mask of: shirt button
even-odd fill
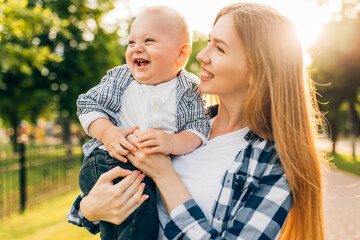
[[[156,106],[158,105],[153,105],[152,107],[153,111],[156,111],[158,107]]]
[[[158,120],[154,121],[154,126],[157,127],[159,126],[159,122],[157,121]]]

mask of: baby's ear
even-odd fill
[[[183,43],[179,48],[178,57],[177,56],[177,61],[179,64],[180,65],[184,66],[186,63],[192,51],[191,45],[187,43]]]

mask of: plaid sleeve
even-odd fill
[[[193,132],[201,138],[203,142],[206,141],[209,135],[211,126],[206,116],[206,110],[205,112],[204,102],[202,98],[202,94],[199,90],[196,84],[192,84],[189,95],[188,107],[187,120],[186,125],[180,130],[184,131],[185,130]]]
[[[101,90],[104,86],[105,85],[110,83],[108,74],[107,76],[106,74],[101,80],[101,82],[97,85],[93,87],[85,93],[79,95],[79,96],[76,103],[77,103],[77,115],[79,116],[83,114],[86,114],[90,112],[103,112],[99,107],[98,100]]]
[[[165,236],[169,239],[180,239],[178,238],[190,239],[276,239],[280,233],[292,205],[291,195],[288,183],[282,167],[278,158],[269,163],[264,175],[257,185],[252,188],[244,188],[241,195],[228,211],[224,218],[224,227],[221,232],[213,227],[206,219],[200,208],[193,199],[182,204],[172,211],[170,215],[170,220],[167,224],[164,231]],[[240,187],[234,185],[233,187]]]
[[[79,227],[84,227],[92,234],[96,234],[100,232],[99,225],[99,221],[93,222],[90,221],[85,218],[82,214],[80,208],[80,203],[84,196],[85,196],[82,192],[76,199],[72,207],[68,213],[66,215],[67,219],[68,217],[68,222],[75,225]]]
[[[237,212],[232,220],[228,225],[232,231],[225,232],[224,236],[229,238],[240,239],[276,239],[279,235],[291,208],[292,204],[292,198],[289,185],[285,174],[277,154],[267,166],[264,176],[259,180],[258,185],[254,184],[251,188],[250,186],[241,194],[240,198],[246,199],[244,202],[239,204]]]
[[[123,93],[126,88],[134,78],[126,65],[122,65],[109,70],[108,70],[106,75],[102,78],[100,83],[89,90],[86,93],[79,95],[77,102],[77,115],[85,114],[96,111],[99,112],[103,112],[107,114],[116,121],[119,121],[115,113],[119,111],[121,106],[121,97]]]

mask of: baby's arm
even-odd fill
[[[110,155],[111,156],[123,162],[127,162],[127,159],[122,156],[126,156],[130,151],[128,150],[135,151],[136,149],[131,143],[127,141],[126,136],[133,132],[138,127],[133,127],[128,129],[124,129],[116,126],[109,120],[105,118],[98,118],[91,123],[88,128],[88,132],[89,132],[91,136],[95,138],[104,144]]]
[[[189,131],[182,131],[178,133],[174,134],[168,134],[160,130],[153,129],[149,129],[141,132],[138,136],[138,142],[140,143],[139,148],[145,148],[145,151],[147,154],[158,153],[178,155],[186,154],[191,152],[201,145],[202,141],[200,137],[193,133]]]

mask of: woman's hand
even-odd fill
[[[133,165],[142,171],[148,176],[153,179],[157,186],[166,208],[169,214],[175,207],[188,200],[191,199],[191,196],[187,189],[175,171],[172,165],[170,157],[166,155],[159,153],[150,154],[146,154],[144,149],[138,149],[137,151],[129,153],[127,157]],[[137,138],[134,134],[137,134],[136,130],[133,135],[131,133],[128,137],[129,142],[138,147]]]
[[[121,224],[124,220],[148,198],[148,196],[142,194],[145,186],[142,182],[144,178],[144,174],[142,174],[138,171],[131,171],[123,169],[119,167],[116,167],[101,175],[89,194],[84,198],[82,200],[80,204],[80,208],[85,218],[91,221],[103,220],[117,225]],[[119,177],[126,177],[117,184],[113,184],[113,180]]]
[[[134,134],[130,134],[127,138],[130,143],[138,148],[136,151],[132,151],[126,156],[131,162],[135,167],[139,169],[156,182],[156,179],[159,178],[173,169],[170,157],[161,153],[146,154],[146,148],[143,149],[139,148],[138,138]]]

